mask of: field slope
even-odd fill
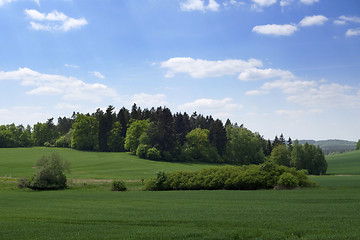
[[[10,148],[0,149],[0,177],[30,177],[37,171],[34,168],[36,162],[42,155],[49,155],[53,153],[57,153],[64,159],[71,163],[71,173],[67,178],[97,179],[113,179],[117,178],[125,180],[136,180],[147,179],[154,176],[156,172],[161,171],[190,170],[197,170],[202,168],[214,166],[210,164],[182,163],[159,162],[142,159],[128,153],[115,153],[93,152],[88,152],[62,148],[53,148],[38,147],[34,148]]]
[[[351,152],[346,152],[341,154],[337,154],[331,155],[326,156],[326,160],[328,163],[328,169],[327,174],[338,175],[360,175],[360,151],[353,151]]]

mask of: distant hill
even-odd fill
[[[340,154],[334,154],[326,156],[326,160],[328,164],[328,169],[327,174],[335,174],[356,175],[360,175],[360,152],[359,150],[357,151],[353,151]]]
[[[300,145],[301,144],[305,144],[307,141],[309,144],[313,144],[320,147],[323,150],[324,154],[337,153],[341,153],[349,151],[352,151],[356,149],[356,145],[358,143],[354,141],[340,140],[334,139],[332,140],[322,140],[318,141],[312,140],[299,140]]]

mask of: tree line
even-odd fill
[[[92,114],[73,113],[72,117],[59,117],[56,125],[53,118],[49,119],[44,123],[37,123],[32,127],[12,124],[0,126],[0,147],[19,147],[42,146],[69,147],[79,150],[110,152],[121,152],[128,151],[142,158],[165,161],[179,162],[201,162],[224,163],[239,165],[260,164],[269,159],[281,165],[296,167],[298,169],[305,169],[312,174],[326,174],[327,165],[321,149],[309,144],[301,145],[297,142],[293,145],[291,138],[286,141],[283,135],[275,136],[273,141],[264,139],[259,133],[253,132],[243,126],[232,122],[228,119],[224,124],[220,119],[215,119],[211,116],[204,116],[195,112],[191,116],[185,112],[172,114],[169,108],[165,107],[142,109],[134,104],[130,111],[124,107],[117,112],[111,104],[105,111],[98,109]]]

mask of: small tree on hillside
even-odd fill
[[[21,187],[25,187],[36,190],[55,190],[62,189],[66,188],[67,179],[64,173],[66,172],[70,172],[69,168],[70,164],[68,162],[61,160],[59,154],[53,154],[49,156],[43,156],[37,161],[36,165],[39,169],[35,175],[29,179],[19,179],[18,186]]]

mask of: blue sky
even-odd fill
[[[73,111],[90,112],[112,105],[119,109],[123,106],[130,108],[135,101],[139,107],[167,106],[174,112],[197,112],[224,120],[228,118],[271,139],[280,134],[296,139],[337,139],[356,140],[360,138],[360,2],[356,0],[218,0],[91,0],[0,0],[0,124],[32,124],[45,121],[52,117],[66,116],[70,117]]]

